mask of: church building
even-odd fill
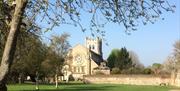
[[[95,68],[98,68],[103,61],[104,61],[102,55],[102,40],[98,37],[94,39],[93,39],[86,37],[85,41],[85,45],[78,44],[71,49],[70,50],[68,53],[65,63],[69,66],[68,69],[71,73],[72,76],[76,79],[82,78],[84,74],[85,75],[90,75],[94,74],[93,72]]]

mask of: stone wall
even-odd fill
[[[103,84],[124,84],[139,85],[171,85],[172,79],[169,75],[169,77],[164,77],[149,75],[92,75],[90,76],[84,76],[84,83],[88,83]]]
[[[175,74],[174,77],[171,77],[176,79],[172,79],[172,84],[173,86],[177,86],[180,87],[180,72],[179,72]]]
[[[99,74],[110,75],[110,70],[108,69],[94,69],[93,72],[93,74],[98,75]]]

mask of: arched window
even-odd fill
[[[89,49],[91,49],[91,45],[89,45]]]
[[[95,46],[93,44],[92,47],[93,51],[95,48]]]

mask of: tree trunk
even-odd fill
[[[9,72],[9,70],[11,66],[13,60],[14,52],[15,54],[16,42],[17,38],[19,29],[21,24],[22,16],[24,12],[27,1],[28,0],[16,0],[16,4],[14,13],[10,24],[11,24],[10,26],[10,30],[6,41],[5,48],[3,54],[1,63],[0,68],[0,90],[3,91],[7,91],[6,82],[6,78]]]
[[[58,88],[58,75],[56,73],[55,78],[56,88]]]
[[[39,72],[37,70],[36,75],[36,90],[39,90]]]
[[[22,73],[20,73],[18,79],[18,83],[21,84],[22,82]]]

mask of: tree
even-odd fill
[[[12,65],[10,73],[13,72],[18,74],[19,76],[19,80],[20,78],[23,82],[23,76],[30,76],[32,81],[34,82],[36,81],[35,79],[37,74],[35,73],[40,73],[37,75],[41,74],[41,64],[45,59],[47,50],[47,46],[42,43],[38,37],[35,37],[31,35],[30,35],[24,39],[27,39],[23,41],[24,43],[25,44],[20,43],[18,39],[18,43],[17,47],[18,47],[15,54],[14,63]],[[12,75],[11,77],[13,77]]]
[[[174,45],[174,50],[173,54],[169,55],[166,60],[165,60],[163,64],[164,70],[168,71],[170,73],[173,71],[178,71],[180,62],[180,40],[179,40],[175,42]]]
[[[151,69],[152,68],[146,67],[148,68],[144,68],[143,73],[144,74],[152,74],[153,73]]]
[[[6,24],[8,26],[7,30],[9,30],[9,33],[6,42],[2,58],[0,69],[1,74],[0,75],[0,89],[6,91],[6,80],[5,80],[10,68],[12,63],[15,50],[16,43],[17,37],[19,33],[18,32],[20,29],[22,19],[26,19],[32,22],[30,23],[31,28],[27,30],[30,31],[38,31],[36,30],[41,28],[38,26],[39,22],[36,22],[39,20],[43,22],[43,24],[50,24],[50,26],[48,26],[47,30],[51,29],[55,26],[57,26],[60,24],[71,24],[78,25],[82,28],[83,32],[85,30],[82,26],[80,22],[82,13],[86,12],[92,15],[90,22],[90,30],[94,30],[100,33],[103,37],[104,33],[105,32],[99,32],[99,28],[97,28],[105,25],[106,23],[99,23],[97,18],[99,14],[100,15],[103,16],[104,20],[107,20],[107,22],[113,22],[118,24],[122,24],[126,27],[126,32],[128,32],[132,30],[136,30],[136,25],[138,24],[138,20],[141,20],[145,25],[149,22],[154,23],[154,21],[158,18],[159,18],[162,13],[163,10],[170,11],[174,12],[174,11],[168,2],[164,0],[153,0],[149,1],[139,0],[135,1],[133,0],[129,1],[123,0],[88,0],[90,1],[84,0],[70,0],[66,1],[60,0],[51,1],[45,0],[16,0],[13,2],[11,2],[15,0],[2,0],[0,2],[1,13],[0,11],[1,20],[3,21],[7,21]],[[69,19],[71,22],[67,22]],[[84,12],[79,12],[82,11]]]
[[[172,56],[168,56],[164,63],[162,64],[163,66],[163,70],[167,72],[166,73],[172,74],[171,73],[176,70],[177,70],[176,67],[176,63],[175,58],[172,54]]]
[[[111,69],[115,67],[115,65],[114,65],[116,60],[118,59],[116,59],[118,55],[120,52],[120,50],[118,49],[113,49],[110,54],[108,58],[107,59],[108,63],[107,61],[107,66]]]
[[[176,72],[180,69],[179,64],[180,66],[180,40],[179,40],[175,42],[174,45],[174,50],[173,54],[169,55],[163,64],[164,70],[165,70],[169,73]]]
[[[133,65],[134,65],[130,70],[129,68],[129,73],[134,74],[142,74],[145,67],[144,66],[140,61],[138,55],[133,51],[129,51],[129,55],[131,59]]]
[[[3,89],[1,90],[6,91],[7,89],[7,87],[5,85],[6,82],[6,78],[9,72],[9,69],[12,63],[13,58],[15,51],[16,44],[18,31],[20,26],[21,20],[23,19],[21,19],[24,12],[24,9],[26,5],[27,1],[25,0],[16,0],[16,3],[18,3],[16,6],[11,22],[9,34],[7,38],[6,43],[3,54],[0,68],[0,89]]]
[[[129,58],[129,54],[127,50],[125,49],[127,48],[121,48],[121,50],[117,49],[112,50],[112,51],[109,56],[107,60],[108,60],[108,64],[107,64],[109,68],[110,66],[110,69],[116,68],[117,71],[117,67],[120,71],[131,68],[132,66],[133,68],[133,65],[130,56]]]
[[[144,66],[140,61],[138,56],[135,52],[131,51],[129,51],[129,55],[132,61],[132,62],[136,68],[142,68],[143,70]]]
[[[180,66],[180,40],[179,40],[175,42],[174,47],[174,54],[176,65],[176,69],[179,70],[180,68],[179,64]]]
[[[40,71],[41,65],[41,61],[42,63],[45,59],[47,48],[47,46],[41,42],[40,38],[36,36],[31,34],[27,34],[25,38],[21,39],[20,35],[18,38],[15,55],[14,61],[12,65],[10,73],[12,73],[13,72],[18,74],[19,76],[19,80],[20,78],[23,82],[22,76],[29,76],[27,75],[31,76],[31,77],[33,80],[35,76],[36,78],[36,74],[35,73]],[[24,37],[25,35],[26,34],[21,33],[22,34],[23,34]],[[12,75],[11,77],[13,77]],[[35,81],[34,79],[33,81]]]
[[[10,75],[8,77],[8,81],[14,82],[18,81],[17,80],[18,75],[20,78],[20,75],[24,75],[25,77],[25,73],[30,72],[30,71],[24,68],[28,68],[24,66],[31,66],[29,65],[25,65],[28,63],[27,60],[28,57],[27,56],[31,53],[29,52],[36,51],[36,53],[40,53],[39,52],[38,50],[33,50],[34,47],[36,47],[36,49],[40,49],[45,50],[43,49],[42,48],[43,44],[42,44],[39,36],[37,36],[41,33],[39,31],[35,32],[27,32],[25,25],[24,25],[22,26],[21,27],[19,31],[19,37],[18,35],[17,40],[16,53],[15,51],[13,66],[12,64]],[[0,21],[5,26],[7,27],[5,28],[1,27],[1,28],[0,31],[0,40],[1,38],[0,45],[0,58],[2,57],[1,54],[2,55],[4,48],[4,44],[5,46],[6,39],[8,35],[8,31],[5,29],[7,28],[9,27],[2,21]],[[31,59],[29,60],[33,60],[35,59]],[[43,53],[40,54],[43,55]],[[2,29],[3,29],[5,30],[1,30]],[[1,59],[0,61],[1,63]],[[36,62],[35,60],[34,62]],[[32,68],[34,68],[33,66]],[[22,80],[23,82],[23,79]]]
[[[51,73],[54,77],[55,75],[56,87],[57,89],[58,87],[58,75],[61,74],[62,66],[64,65],[64,61],[67,53],[70,47],[70,45],[68,41],[68,39],[70,35],[66,33],[64,33],[60,36],[52,36],[52,40],[50,44],[48,53],[46,61],[44,61],[42,65],[44,65],[44,68],[52,70],[49,72],[53,72]]]
[[[160,71],[161,71],[162,65],[159,63],[154,63],[151,68],[151,69],[154,73],[155,75],[159,75]]]

